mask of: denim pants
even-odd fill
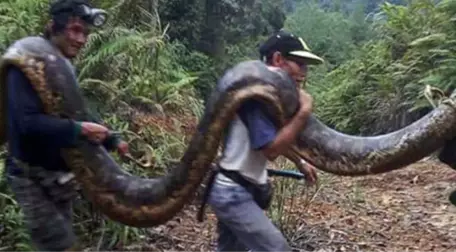
[[[217,247],[217,251],[292,251],[285,238],[260,207],[258,207],[250,193],[245,190],[241,185],[226,185],[218,183],[215,179],[208,202],[218,219],[218,224],[217,229],[219,234]]]

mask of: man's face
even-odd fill
[[[306,63],[302,58],[296,57],[288,57],[286,58],[278,52],[273,56],[273,66],[279,67],[280,68],[287,72],[296,83],[298,87],[302,84],[305,85],[305,83],[307,75],[308,68]]]
[[[56,40],[57,45],[64,55],[68,58],[72,58],[76,57],[79,52],[86,43],[89,33],[89,25],[84,21],[78,17],[73,17],[69,19],[69,20],[65,29],[63,32],[57,35]]]

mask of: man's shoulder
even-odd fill
[[[7,70],[6,72],[7,80],[12,81],[21,81],[21,82],[29,80],[26,77],[25,73],[18,67],[14,65],[10,65]]]

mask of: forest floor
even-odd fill
[[[448,251],[456,249],[456,207],[452,206],[448,199],[449,193],[456,188],[456,172],[436,161],[429,160],[416,163],[403,169],[376,176],[349,178],[320,173],[320,187],[310,200],[308,195],[286,199],[283,216],[290,219],[279,225],[296,251],[423,251]],[[150,235],[144,243],[122,249],[140,251],[214,251],[216,242],[216,220],[209,207],[206,211],[206,219],[202,224],[195,219],[198,203],[187,207],[176,217],[165,225],[150,229]],[[315,188],[308,188],[306,192],[315,191]]]

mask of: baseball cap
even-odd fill
[[[324,62],[324,60],[318,56],[312,53],[310,49],[302,38],[284,30],[281,30],[273,35],[260,46],[259,50],[260,56],[263,61],[266,61],[266,58],[272,54],[277,51],[281,52],[285,56],[292,56],[302,58],[309,64],[320,64]]]

